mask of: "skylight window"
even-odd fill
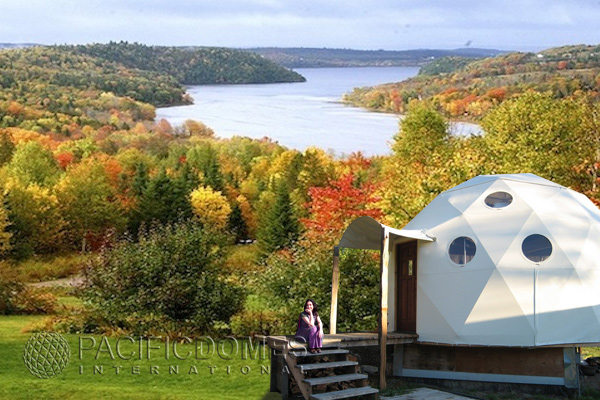
[[[486,205],[492,208],[503,208],[511,204],[513,200],[512,195],[506,192],[500,191],[489,194],[484,201]]]

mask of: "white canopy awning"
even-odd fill
[[[354,220],[346,229],[339,243],[339,248],[349,248],[362,249],[381,250],[382,242],[382,229],[391,235],[396,235],[396,236],[428,241],[435,241],[435,237],[423,230],[415,230],[395,229],[380,223],[374,219],[368,216],[363,216]]]

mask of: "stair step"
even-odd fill
[[[380,392],[376,389],[369,386],[366,387],[348,389],[344,390],[310,395],[310,399],[319,400],[331,400],[348,398],[365,395],[374,394]]]
[[[298,357],[312,357],[322,355],[344,354],[348,354],[349,352],[348,350],[342,349],[334,349],[330,350],[323,350],[319,353],[310,353],[308,350],[304,351],[299,351],[291,352],[290,354],[297,358]]]
[[[353,374],[337,375],[325,377],[318,378],[304,379],[304,383],[305,382],[312,386],[341,382],[352,381],[362,379],[368,379],[368,375],[355,373]]]
[[[322,369],[339,367],[352,366],[358,365],[358,362],[354,361],[337,361],[335,362],[326,362],[307,364],[303,364],[297,365],[301,372],[309,370]]]

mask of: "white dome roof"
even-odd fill
[[[404,228],[412,230],[427,230],[437,238],[436,243],[420,242],[418,256],[417,331],[420,341],[456,344],[516,346],[600,343],[600,211],[586,196],[531,174],[479,176],[439,195]],[[449,251],[456,253],[457,248],[462,252],[451,259]]]

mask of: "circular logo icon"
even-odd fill
[[[33,375],[39,378],[48,379],[61,373],[68,363],[70,356],[70,349],[69,345],[63,336],[55,332],[40,332],[32,335],[26,344],[23,357],[26,366]]]

